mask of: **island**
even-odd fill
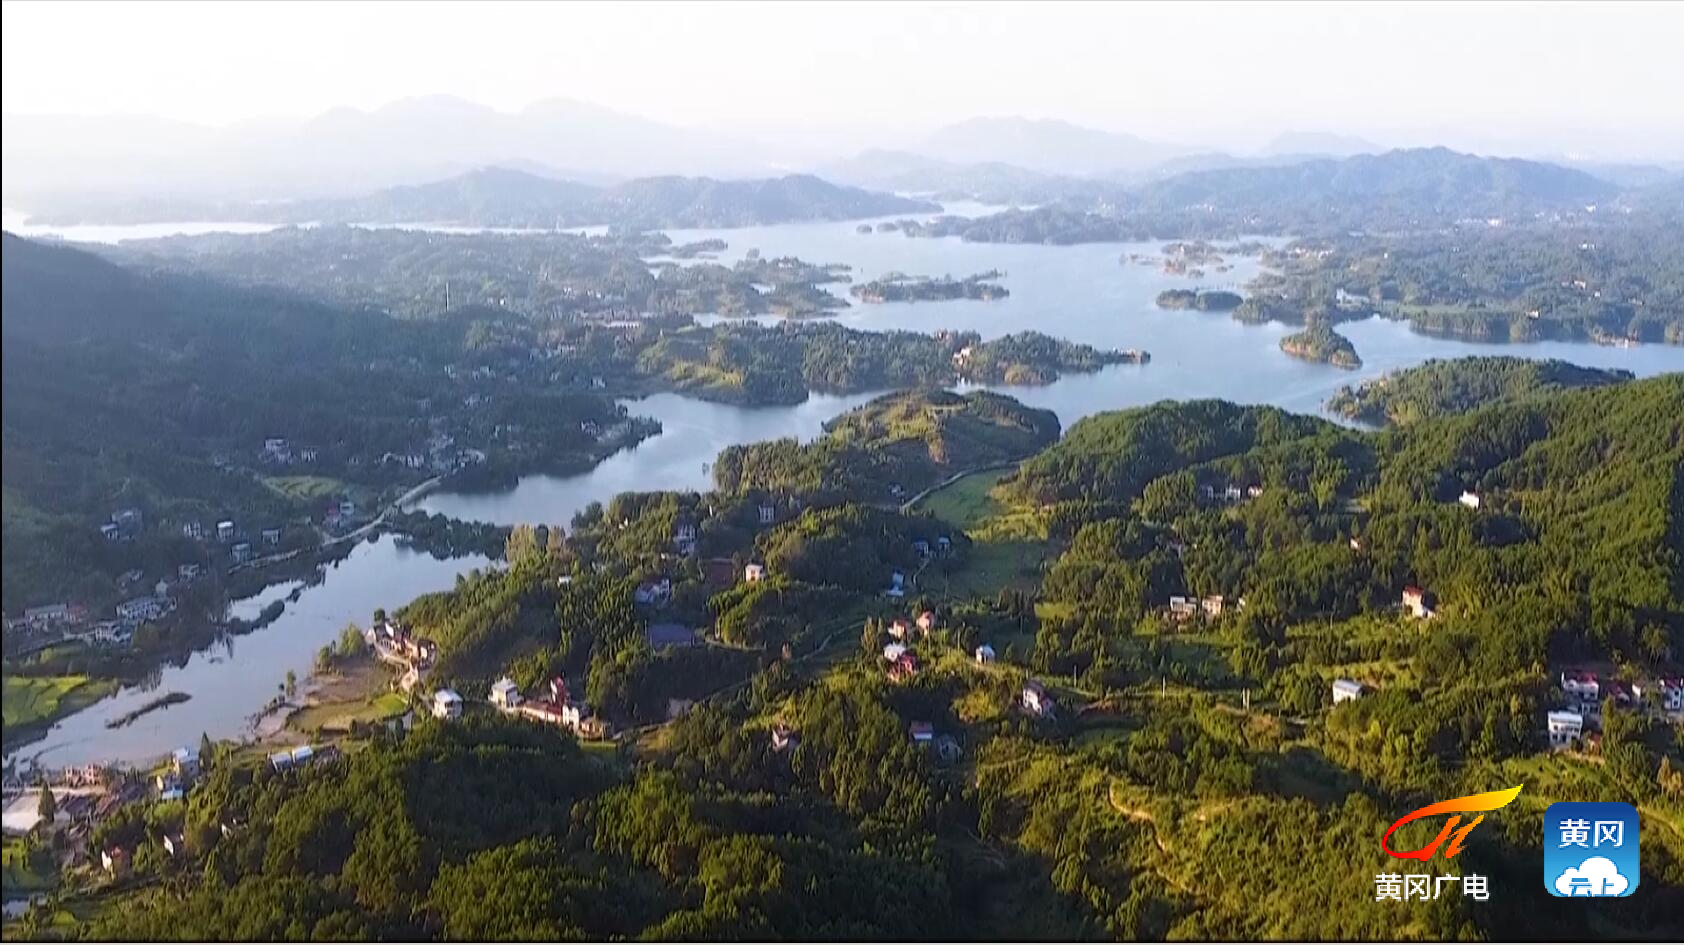
[[[897,272],[888,274],[873,281],[853,286],[849,294],[865,303],[936,301],[964,299],[986,301],[1007,298],[1009,291],[992,280],[1001,278],[1004,274],[995,269],[960,279],[945,277],[911,276]]]
[[[1302,331],[1283,337],[1280,342],[1280,349],[1288,355],[1305,360],[1316,361],[1347,369],[1357,369],[1363,364],[1353,344],[1345,337],[1322,322],[1315,322]]]
[[[1239,294],[1229,291],[1213,290],[1168,289],[1157,295],[1156,303],[1159,308],[1175,310],[1220,311],[1232,311],[1238,309],[1245,300]]]

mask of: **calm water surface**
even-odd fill
[[[115,695],[58,722],[45,737],[11,754],[52,767],[102,761],[141,763],[164,756],[179,745],[196,745],[202,732],[215,739],[243,737],[249,730],[250,718],[276,695],[289,668],[302,680],[309,675],[317,650],[337,638],[346,623],[366,624],[375,608],[395,609],[422,594],[452,587],[456,574],[488,564],[487,558],[472,556],[441,561],[424,552],[401,549],[393,537],[362,543],[338,564],[330,564],[325,582],[305,590],[274,622],[250,634],[229,637],[189,657],[183,665],[166,667],[145,684],[124,688]],[[106,723],[169,692],[190,693],[192,700],[152,711],[119,729],[106,728]],[[236,611],[250,606],[236,603]]]

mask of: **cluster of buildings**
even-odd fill
[[[108,541],[118,542],[133,541],[140,533],[144,526],[144,515],[138,508],[125,508],[113,512],[108,521],[100,526],[101,535]]]
[[[1231,504],[1260,497],[1263,493],[1263,486],[1256,484],[1241,485],[1236,483],[1228,483],[1221,486],[1206,484],[1200,486],[1200,497],[1207,502],[1220,501]]]
[[[337,757],[338,749],[331,745],[319,749],[311,745],[303,745],[273,753],[268,756],[268,762],[273,770],[279,772],[305,767],[320,761],[325,761]]]
[[[379,624],[372,625],[364,632],[365,638],[381,659],[421,672],[431,667],[438,657],[438,645],[429,638],[414,635],[405,627],[395,621],[389,619]]]
[[[1400,607],[1415,619],[1430,619],[1436,616],[1436,601],[1430,592],[1416,585],[1408,585],[1401,592]]]
[[[1560,673],[1559,682],[1564,704],[1546,714],[1546,732],[1550,746],[1557,749],[1569,747],[1583,738],[1587,725],[1600,725],[1604,700],[1610,701],[1616,709],[1645,710],[1676,716],[1684,712],[1684,677],[1661,677],[1650,680],[1625,681],[1601,679],[1597,673],[1579,669],[1567,669]]]
[[[314,447],[302,447],[295,450],[285,437],[270,437],[265,439],[263,447],[258,456],[259,460],[267,465],[288,466],[299,464],[309,464],[317,462],[319,458],[319,450]]]
[[[1211,595],[1200,598],[1181,596],[1170,596],[1164,613],[1171,622],[1183,623],[1198,619],[1216,619],[1225,612],[1227,605],[1224,595]]]
[[[565,679],[559,676],[550,680],[543,694],[530,699],[524,697],[515,682],[505,676],[492,685],[489,700],[493,707],[506,714],[522,716],[538,722],[568,729],[581,739],[602,740],[613,736],[613,727],[608,721],[594,714],[586,702],[572,694]],[[450,690],[441,690],[435,695],[434,715],[441,718],[458,718],[461,711],[461,698]]]

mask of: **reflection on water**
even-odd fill
[[[390,536],[359,544],[346,558],[328,566],[327,580],[306,590],[275,622],[258,631],[238,637],[228,637],[187,659],[183,665],[161,667],[144,681],[57,723],[43,739],[25,746],[7,757],[38,758],[41,764],[57,766],[100,760],[140,762],[161,757],[182,744],[196,744],[202,732],[214,738],[239,738],[247,733],[249,720],[274,694],[289,669],[302,678],[308,675],[320,647],[334,640],[348,623],[366,624],[375,608],[395,609],[422,594],[451,587],[457,574],[489,563],[480,555],[440,561],[423,552],[404,549]],[[191,700],[152,711],[121,728],[108,729],[105,722],[135,710],[162,694],[179,691],[190,694]]]

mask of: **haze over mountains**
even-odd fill
[[[509,113],[448,96],[405,99],[368,111],[340,107],[304,121],[260,121],[215,128],[146,117],[4,116],[5,205],[55,221],[133,222],[174,218],[391,221],[441,220],[488,225],[543,225],[609,221],[670,225],[718,225],[810,219],[841,219],[915,210],[788,174],[807,170],[828,182],[873,190],[963,196],[998,203],[1109,200],[1124,187],[1187,198],[1215,179],[1224,188],[1252,186],[1233,178],[1198,178],[1200,171],[1277,169],[1256,179],[1256,186],[1276,188],[1298,177],[1326,177],[1326,168],[1283,171],[1312,162],[1379,154],[1382,144],[1332,132],[1290,131],[1251,151],[1214,151],[1050,120],[1004,117],[975,118],[823,161],[799,158],[741,135],[675,126],[572,100],[552,99]],[[1583,169],[1619,187],[1655,187],[1677,176],[1680,166],[1597,164]],[[636,179],[677,175],[713,180],[641,185],[621,200],[593,194],[600,188]],[[734,211],[729,204],[749,199],[769,209],[770,216]],[[762,180],[749,191],[724,183]],[[488,175],[487,167],[520,174]]]

